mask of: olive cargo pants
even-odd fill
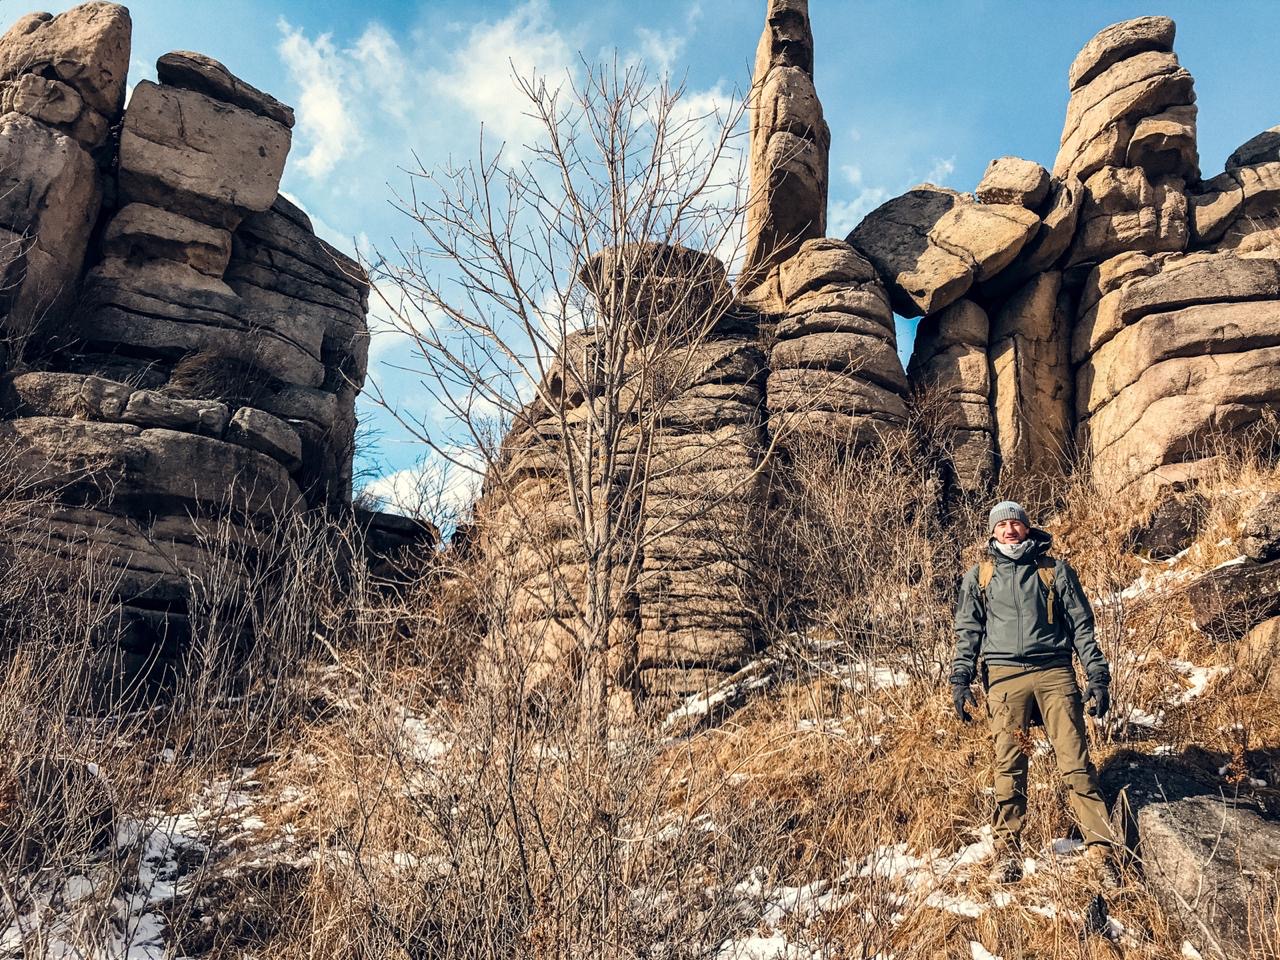
[[[1058,768],[1086,844],[1113,843],[1107,808],[1099,787],[1096,772],[1088,756],[1082,696],[1071,666],[1041,667],[989,665],[988,707],[995,744],[995,810],[993,830],[997,847],[1017,847],[1027,809],[1028,756],[1024,749],[1033,711],[1037,707],[1055,754]]]

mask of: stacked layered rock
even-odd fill
[[[785,447],[805,438],[827,437],[854,448],[880,444],[905,431],[908,417],[906,404],[907,382],[897,350],[895,329],[888,296],[873,267],[846,243],[831,239],[807,240],[780,269],[780,291],[785,310],[774,330],[775,343],[769,359],[767,402],[771,434]]]
[[[111,3],[89,3],[60,15],[24,17],[0,42],[0,72],[5,78],[0,150],[16,162],[7,167],[29,209],[11,212],[5,227],[25,236],[8,268],[15,281],[4,328],[10,337],[0,430],[18,468],[38,477],[53,497],[46,549],[69,560],[90,557],[103,576],[101,591],[121,603],[120,643],[135,665],[178,655],[183,645],[192,582],[212,584],[233,602],[244,571],[226,556],[251,554],[255,535],[289,512],[309,506],[339,507],[349,502],[355,394],[365,374],[367,281],[358,266],[315,237],[307,216],[278,194],[293,123],[293,111],[200,54],[177,52],[159,58],[158,83],[140,81],[121,115],[129,50],[129,12]],[[106,135],[118,123],[118,150]]]
[[[583,269],[581,279],[614,322],[607,337],[593,329],[569,337],[503,444],[501,460],[476,510],[483,550],[495,563],[500,595],[490,646],[516,655],[530,685],[579,677],[601,636],[607,637],[609,669],[616,683],[640,692],[689,693],[738,668],[758,644],[758,616],[744,599],[757,578],[759,514],[764,504],[764,363],[755,339],[755,313],[729,309],[724,269],[714,258],[678,247],[638,244],[597,254]],[[613,439],[605,439],[602,395],[618,398]],[[590,431],[599,457],[588,463],[582,455]],[[610,604],[603,610],[598,599],[607,582]],[[587,563],[594,542],[596,559]]]
[[[924,316],[910,369],[912,384],[952,401],[938,419],[950,432],[951,468],[961,487],[981,490],[997,469],[1019,474],[1063,474],[1079,454],[1091,461],[1094,481],[1107,489],[1180,483],[1194,475],[1211,439],[1239,435],[1276,403],[1271,304],[1280,297],[1274,266],[1280,234],[1280,134],[1267,130],[1232,154],[1224,173],[1204,183],[1199,176],[1193,79],[1173,54],[1174,25],[1167,17],[1146,17],[1107,27],[1086,45],[1069,69],[1070,102],[1053,172],[1009,156],[993,161],[973,197],[925,184],[873,210],[848,239],[881,273],[897,313]]]
[[[747,250],[739,285],[740,295],[764,312],[778,312],[782,306],[778,284],[778,268],[806,240],[825,236],[830,134],[813,81],[814,44],[808,13],[808,0],[769,0],[765,28],[757,48],[750,104],[750,193],[747,209]]]

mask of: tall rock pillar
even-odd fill
[[[813,77],[813,38],[808,13],[808,0],[769,0],[766,25],[757,49],[750,103],[750,187],[747,216],[746,258],[739,284],[740,297],[767,313],[781,312],[782,306],[777,267],[797,252],[804,241],[825,236],[830,134],[815,88]]]

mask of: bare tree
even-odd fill
[[[516,568],[495,627],[528,649],[531,623],[542,631],[534,661],[575,664],[584,682],[583,717],[603,732],[611,693],[627,673],[624,650],[635,627],[633,604],[646,544],[705,518],[758,475],[764,457],[755,457],[737,473],[707,469],[703,488],[659,509],[654,493],[665,479],[716,453],[699,444],[663,444],[663,436],[706,357],[701,350],[732,324],[732,297],[722,261],[737,258],[744,205],[741,101],[707,113],[687,103],[681,87],[649,80],[643,68],[613,62],[553,89],[543,78],[516,78],[516,90],[537,122],[538,137],[521,148],[490,153],[482,137],[479,159],[459,167],[416,171],[402,207],[420,229],[420,238],[371,266],[386,308],[414,346],[414,370],[451,422],[445,430],[395,411],[442,459],[486,475],[480,515],[490,547],[505,554]]]

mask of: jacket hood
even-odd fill
[[[1002,560],[1006,562],[1026,562],[1040,557],[1048,553],[1052,545],[1053,539],[1052,535],[1038,528],[1032,527],[1029,532],[1027,539],[1033,544],[1019,561],[1013,561],[998,550],[994,537],[989,538],[987,546],[988,553],[998,561]]]

